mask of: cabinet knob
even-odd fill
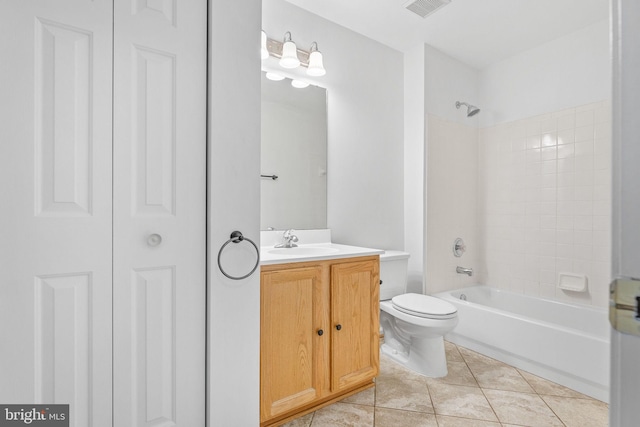
[[[336,328],[338,331],[342,329],[342,325],[341,324],[338,324],[337,323]]]
[[[317,332],[318,335],[321,336],[322,336],[324,332],[323,331],[322,329],[319,329]]]

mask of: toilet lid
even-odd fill
[[[412,293],[399,295],[392,298],[392,303],[394,307],[400,311],[416,316],[436,319],[451,318],[457,313],[457,309],[451,304],[441,299],[425,295]]]

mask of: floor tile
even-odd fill
[[[421,376],[417,378],[391,378],[387,377],[383,378],[379,378],[376,382],[375,405],[379,407],[434,413],[427,384],[427,378]]]
[[[375,427],[438,427],[435,415],[424,413],[392,409],[382,408],[375,408]]]
[[[506,364],[497,360],[481,354],[463,347],[458,347],[458,349],[465,362],[469,364],[477,364],[479,363],[487,365],[502,366],[510,366]]]
[[[607,404],[594,399],[571,398],[555,396],[541,396],[543,399],[567,427],[602,427],[608,425],[608,415],[609,413]]]
[[[498,416],[500,422],[533,427],[540,427],[563,426],[563,424],[539,396],[535,394],[522,393],[510,391],[496,390],[483,390],[489,402]]]
[[[588,397],[578,392],[563,386],[539,377],[525,371],[519,370],[520,373],[536,392],[541,395],[583,398],[588,398]]]
[[[447,341],[445,341],[445,346],[446,358],[448,362],[464,362],[464,360],[458,349],[458,347],[454,344]]]
[[[343,403],[360,404],[358,405],[375,406],[375,388],[373,387],[368,389],[348,397],[340,401]]]
[[[480,388],[445,384],[439,384],[430,388],[432,398],[436,414],[439,415],[447,415],[491,421],[498,421],[495,414],[491,408]]]
[[[309,427],[311,424],[314,413],[311,413],[306,415],[299,418],[293,420],[281,426],[282,427]]]
[[[393,378],[416,379],[423,378],[423,376],[409,369],[394,361],[386,355],[381,354],[380,359],[380,371],[377,380],[382,379],[389,377]]]
[[[461,385],[478,387],[478,384],[469,368],[465,362],[452,362],[447,362],[448,370],[448,375],[440,378],[429,378],[427,383],[431,386],[441,383],[457,385]]]
[[[312,420],[311,427],[369,427],[373,426],[374,420],[374,408],[369,406],[358,405],[342,403],[338,402],[329,406],[322,408],[315,412]]]
[[[408,369],[381,354],[381,371],[374,387],[288,423],[283,427],[503,427],[541,426],[594,427],[608,426],[608,406],[604,403],[590,398],[572,390],[515,368],[496,360],[470,350],[445,342],[449,373],[445,378],[427,378]]]
[[[438,426],[441,427],[501,427],[500,423],[496,422],[477,420],[465,418],[437,415]]]
[[[535,393],[533,389],[518,371],[518,370],[510,366],[502,364],[495,364],[475,363],[471,362],[469,367],[480,387],[483,388],[531,393]]]
[[[534,393],[533,389],[516,368],[509,365],[465,348],[459,346],[459,351],[465,361],[469,367],[480,387],[493,389],[515,391],[529,393]]]

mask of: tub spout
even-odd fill
[[[468,268],[457,266],[456,268],[456,272],[459,274],[467,274],[468,276],[472,276],[473,274],[473,270],[472,268]]]

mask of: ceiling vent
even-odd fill
[[[420,17],[425,18],[439,9],[444,6],[450,3],[452,0],[412,0],[404,4],[404,7],[408,10],[420,16]]]

